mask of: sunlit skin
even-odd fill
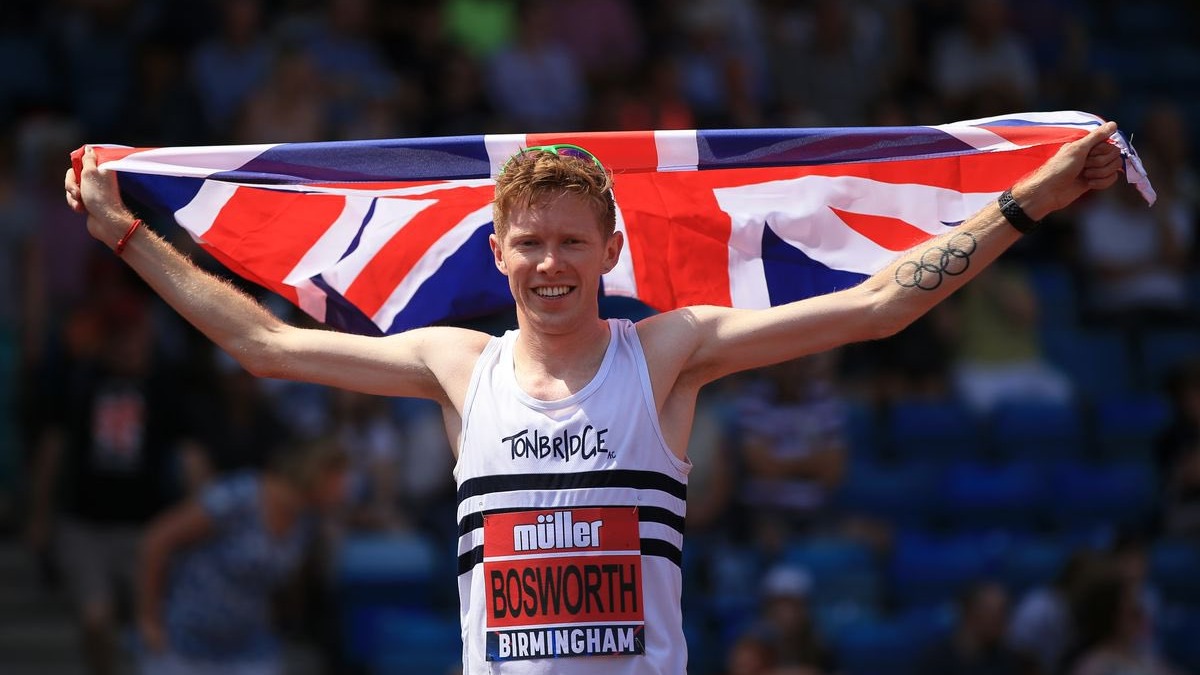
[[[606,238],[593,206],[582,197],[568,195],[513,210],[503,240],[497,235],[491,235],[490,242],[497,267],[507,278],[516,304],[518,324],[524,334],[534,334],[548,346],[555,343],[572,342],[595,344],[598,335],[607,344],[607,327],[599,318],[598,297],[600,277],[615,265],[623,245],[623,236],[619,231]]]

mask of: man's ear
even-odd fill
[[[609,272],[615,267],[619,260],[620,253],[623,248],[624,240],[623,232],[619,231],[614,231],[605,244],[605,259],[603,268],[605,273]]]
[[[494,256],[494,261],[497,268],[501,273],[507,276],[507,267],[503,255],[502,246],[500,241],[496,234],[491,234],[489,237],[489,244]]]

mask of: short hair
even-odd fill
[[[531,149],[518,152],[505,165],[497,179],[493,204],[493,220],[496,234],[502,239],[507,234],[510,214],[515,206],[527,207],[568,194],[580,195],[589,202],[601,223],[602,231],[607,239],[615,230],[615,207],[610,173],[594,162],[569,155],[562,155],[546,150]]]

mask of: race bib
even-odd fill
[[[605,655],[643,654],[645,632],[638,511],[636,507],[600,507],[588,508],[535,510],[485,515],[483,566],[487,593],[486,654],[489,661]]]

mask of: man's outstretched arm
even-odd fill
[[[142,228],[131,237],[120,255],[169,305],[255,375],[307,381],[374,394],[428,398],[445,402],[461,400],[474,360],[488,338],[482,334],[454,328],[428,328],[383,338],[361,336],[325,330],[300,329],[282,322],[250,297],[221,278],[206,273],[154,232]],[[87,226],[92,235],[112,248],[126,234],[134,217],[121,201],[115,175],[97,168],[94,153],[89,149],[83,157],[83,168],[78,183],[73,170],[68,170],[65,185],[67,202],[74,210],[88,215]]]
[[[889,336],[906,327],[985,268],[1021,236],[994,202],[950,232],[916,246],[857,287],[764,310],[743,310],[714,307],[687,308],[648,319],[641,330],[649,355],[674,364],[654,373],[672,381],[655,383],[664,397],[677,381],[698,386],[729,373],[777,363],[844,344]],[[1077,141],[1063,146],[1051,159],[1011,188],[1016,203],[1035,221],[1070,204],[1087,191],[1112,186],[1124,164],[1118,148],[1106,141],[1117,129],[1110,121]]]

